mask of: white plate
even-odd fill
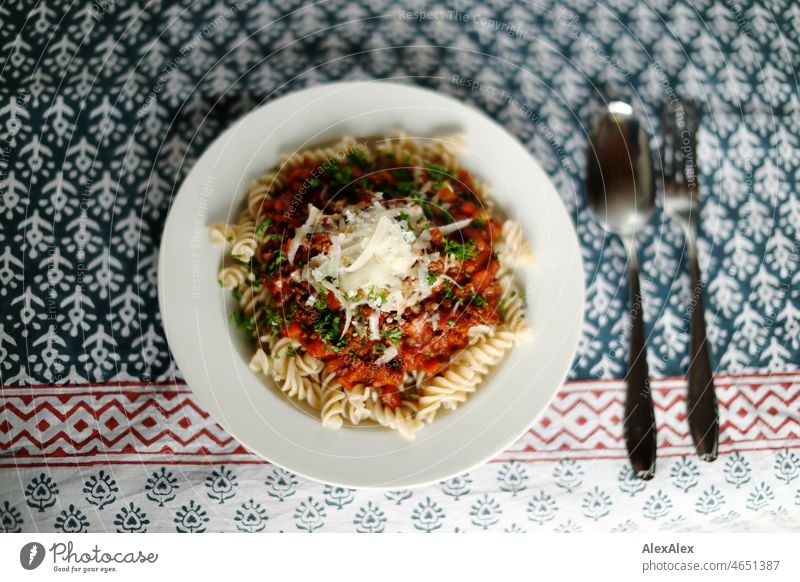
[[[555,189],[539,165],[519,143],[485,115],[454,100],[423,89],[380,82],[329,84],[294,93],[259,107],[223,133],[200,158],[183,183],[166,221],[159,266],[159,299],[168,341],[176,362],[200,402],[224,428],[255,453],[302,476],[348,487],[401,488],[442,480],[465,471],[503,451],[529,428],[564,380],[575,351],[583,316],[584,286],[580,252],[574,229]],[[516,347],[461,408],[438,417],[409,443],[394,431],[378,428],[322,429],[318,419],[293,406],[270,381],[247,368],[254,346],[225,320],[232,304],[216,283],[223,250],[208,243],[207,226],[217,222],[235,222],[250,182],[277,164],[278,154],[344,136],[391,134],[401,129],[413,136],[439,136],[457,131],[466,135],[470,148],[462,157],[463,165],[491,186],[498,206],[520,223],[538,258],[535,265],[517,274],[528,296],[528,321],[535,339]]]

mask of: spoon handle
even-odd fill
[[[707,462],[717,459],[719,435],[719,416],[705,323],[703,297],[703,285],[699,268],[696,244],[690,234],[689,239],[689,256],[694,294],[692,298],[690,363],[688,370],[688,395],[687,402],[689,427],[699,457]]]
[[[623,426],[628,456],[634,472],[639,479],[648,480],[654,476],[656,460],[656,423],[646,353],[646,347],[638,264],[636,257],[635,250],[631,249],[630,272],[631,304],[631,323],[630,350],[627,379],[627,391]]]

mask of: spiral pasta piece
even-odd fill
[[[385,406],[381,399],[378,399],[370,406],[371,416],[378,424],[397,430],[401,435],[409,440],[414,440],[416,433],[424,424],[417,417],[417,404],[408,401],[404,401],[397,407],[393,409],[391,407]]]
[[[358,384],[351,389],[345,391],[346,399],[344,414],[349,419],[352,424],[358,424],[364,419],[370,417],[369,403],[374,401],[377,397],[377,393],[373,392],[369,387],[362,384]]]
[[[417,417],[420,421],[428,423],[432,421],[443,401],[455,392],[460,390],[464,390],[476,385],[481,376],[468,364],[464,365],[454,363],[448,369],[426,380],[422,385],[422,393],[419,399],[419,412]]]
[[[495,327],[483,324],[470,327],[467,332],[467,336],[471,345],[476,343],[482,340],[483,338],[492,336],[494,332],[494,328]]]
[[[507,220],[503,223],[500,235],[500,239],[497,244],[497,252],[500,259],[500,269],[497,276],[501,278],[511,272],[517,267],[531,264],[534,260],[534,256],[529,244],[523,235],[521,225],[515,221]]]
[[[254,217],[246,210],[240,217],[239,227],[236,233],[231,250],[231,256],[237,260],[244,263],[249,262],[255,254],[258,245],[258,241],[255,234],[256,224]]]
[[[305,354],[300,355],[296,355],[294,359],[295,363],[300,374],[304,376],[318,376],[324,367],[324,362],[318,360],[306,352]]]
[[[492,337],[485,337],[475,344],[467,348],[458,356],[457,361],[459,365],[465,366],[472,370],[477,375],[485,375],[489,369],[499,363],[505,354],[514,345],[514,332],[506,329],[499,329]]]
[[[296,399],[302,402],[306,402],[311,406],[316,409],[320,408],[322,394],[317,382],[310,378],[300,374],[296,366],[294,359],[290,359],[288,364],[284,381],[280,388],[288,397]]]
[[[281,337],[275,344],[271,350],[270,366],[277,380],[284,380],[287,376],[289,372],[289,364],[293,361],[293,357],[288,355],[289,349],[293,347],[291,338]]]
[[[247,271],[240,265],[233,265],[224,268],[219,272],[218,280],[222,288],[227,289],[234,289],[247,282]]]
[[[263,202],[271,197],[271,194],[279,188],[285,186],[285,180],[277,172],[269,172],[256,181],[252,184],[247,196],[247,209],[251,216],[258,220]]]
[[[269,356],[265,353],[263,349],[259,348],[249,362],[249,367],[251,370],[260,372],[265,375],[269,375],[270,371],[270,361]]]
[[[231,242],[235,239],[238,233],[238,226],[221,223],[210,225],[209,230],[209,236],[211,244],[219,245]]]
[[[474,385],[471,390],[458,390],[442,398],[441,403],[443,408],[449,410],[454,410],[467,399],[468,395],[475,391]]]
[[[502,306],[501,313],[504,325],[522,339],[530,335],[530,331],[527,327],[525,320],[525,301],[514,285],[510,274],[507,274],[500,279],[500,285],[503,292]]]
[[[248,316],[258,318],[263,310],[268,294],[265,288],[257,288],[248,283],[239,287],[240,295],[239,304],[243,313]]]
[[[333,374],[327,374],[323,381],[322,404],[320,412],[320,416],[323,427],[337,429],[341,427],[343,423],[344,403],[346,397],[344,389]]]

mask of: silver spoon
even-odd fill
[[[603,229],[622,238],[627,253],[630,272],[631,306],[631,328],[627,380],[627,390],[623,428],[629,460],[637,477],[647,480],[654,476],[656,457],[656,426],[646,354],[646,347],[635,239],[636,232],[648,221],[654,207],[655,199],[654,172],[648,134],[633,115],[632,107],[627,103],[616,101],[611,103],[593,128],[587,166],[587,187],[588,201]]]

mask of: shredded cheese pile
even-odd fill
[[[346,317],[343,335],[352,323],[361,326],[352,320],[357,309],[364,304],[371,308],[367,331],[372,339],[380,338],[380,312],[392,313],[398,323],[402,321],[402,313],[432,294],[433,287],[429,282],[430,262],[439,258],[439,252],[431,253],[430,234],[424,214],[420,206],[412,203],[388,208],[377,200],[371,205],[361,210],[347,209],[341,214],[326,215],[310,204],[307,222],[296,230],[286,258],[292,263],[298,249],[312,232],[327,234],[331,242],[329,251],[312,256],[307,264],[295,272],[295,277],[308,282],[316,290],[330,291],[341,305]],[[318,296],[313,292],[308,301],[315,302]]]

